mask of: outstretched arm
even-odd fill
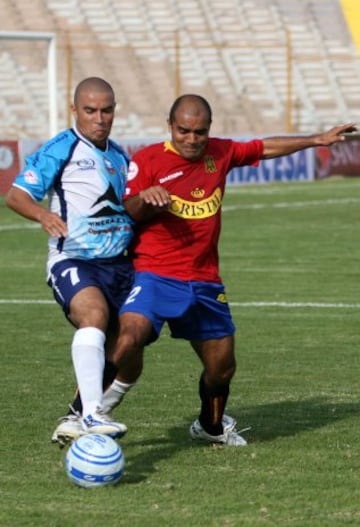
[[[6,205],[20,215],[26,218],[40,223],[44,231],[52,236],[59,237],[67,235],[67,227],[65,222],[56,214],[49,211],[34,201],[30,195],[25,191],[17,187],[11,187],[6,196],[5,201]]]
[[[342,125],[336,126],[325,132],[311,135],[296,136],[270,137],[263,139],[264,150],[262,158],[267,159],[286,155],[312,147],[321,146],[330,146],[334,144],[345,140],[344,132],[352,132],[358,130],[354,122]]]

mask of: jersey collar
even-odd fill
[[[75,124],[73,127],[74,133],[85,143],[90,147],[94,149],[98,149],[95,145],[80,133]],[[106,141],[106,148],[102,151],[105,151],[105,153],[108,149],[108,138]]]
[[[164,151],[171,151],[179,156],[180,154],[175,148],[169,140],[166,140],[164,143]]]

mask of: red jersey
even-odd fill
[[[220,282],[219,270],[218,245],[221,227],[221,207],[227,174],[232,167],[255,164],[261,159],[263,151],[263,143],[260,139],[243,143],[235,142],[229,139],[210,138],[202,159],[194,161],[187,160],[178,154],[169,141],[151,145],[135,153],[129,169],[125,200],[152,186],[162,185],[170,193],[172,202],[167,211],[162,212],[145,224],[138,224],[135,233],[135,237],[130,249],[136,271],[152,272],[167,277],[182,280]]]

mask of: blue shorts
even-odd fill
[[[105,297],[110,307],[111,315],[117,317],[120,307],[129,293],[133,284],[134,276],[133,266],[127,256],[122,255],[116,258],[89,260],[69,259],[58,262],[50,269],[50,276],[47,283],[52,288],[55,299],[62,307],[66,316],[68,315],[70,302],[74,295],[83,289],[92,286],[99,288]]]
[[[148,272],[136,272],[134,285],[129,295],[121,308],[120,313],[133,312],[141,314],[151,321],[157,338],[165,322],[167,322],[173,338],[182,338],[190,341],[220,338],[231,335],[235,332],[235,328],[222,284],[196,281],[183,281],[164,277]]]

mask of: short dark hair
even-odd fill
[[[111,93],[115,98],[114,92],[112,86],[108,82],[103,79],[99,77],[89,77],[82,80],[77,86],[74,93],[74,102],[77,103],[80,93],[84,90],[90,89],[94,89],[98,91],[105,91]]]
[[[207,113],[209,118],[209,123],[213,122],[212,121],[212,111],[210,105],[207,100],[203,97],[199,95],[195,94],[185,94],[178,97],[171,106],[168,120],[171,125],[174,121],[176,112],[180,105],[186,101],[199,103],[203,106]]]

